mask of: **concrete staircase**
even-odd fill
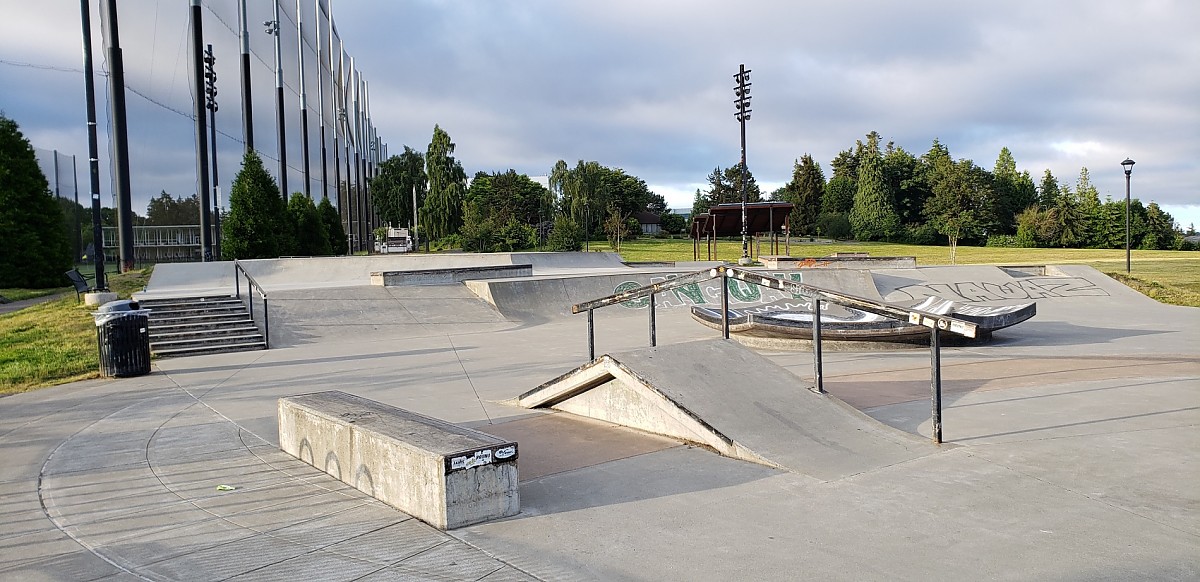
[[[159,357],[176,357],[239,351],[261,350],[268,348],[265,339],[251,318],[244,303],[237,298],[226,296],[195,297],[160,299],[147,299],[139,301],[141,307],[150,310],[149,324],[150,346],[153,354]]]

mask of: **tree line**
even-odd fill
[[[944,239],[953,249],[959,242],[978,245],[1021,247],[1120,248],[1125,244],[1125,201],[1101,200],[1085,166],[1073,187],[1057,179],[1048,168],[1036,183],[1027,170],[1020,172],[1009,148],[1002,148],[991,171],[967,159],[954,159],[945,145],[935,139],[928,151],[918,157],[891,142],[881,148],[879,134],[873,131],[852,148],[841,151],[831,162],[832,174],[827,181],[820,165],[807,154],[795,161],[791,181],[770,194],[770,199],[791,202],[796,206],[789,219],[789,230],[794,233],[861,240],[932,244]],[[1146,205],[1134,198],[1130,204],[1130,245],[1142,249],[1191,249],[1173,218],[1153,202]],[[715,203],[728,201],[729,188],[740,188],[740,172],[735,168],[721,172],[719,168],[709,175],[709,191],[697,191],[694,211]],[[757,187],[749,187],[751,200],[757,200]]]

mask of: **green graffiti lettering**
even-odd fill
[[[742,302],[754,302],[761,300],[761,294],[758,285],[731,278],[727,278],[727,286],[730,294],[735,299]]]
[[[680,300],[686,306],[690,300],[690,304],[699,305],[706,304],[707,302],[698,283],[691,283],[674,289],[673,292],[676,298]]]
[[[632,309],[640,309],[647,308],[649,304],[649,297],[642,297],[633,299],[620,303],[621,306]],[[627,281],[619,284],[614,288],[613,295],[628,292],[643,286],[635,281]]]

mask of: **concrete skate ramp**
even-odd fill
[[[828,394],[815,394],[798,377],[737,343],[718,339],[684,343],[607,355],[519,396],[519,405],[529,408],[552,408],[708,446],[723,455],[790,470],[824,480],[834,480],[934,453],[938,449],[928,441],[883,425]]]
[[[266,290],[293,289],[310,289],[370,285],[372,272],[429,270],[512,265],[531,265],[534,275],[609,272],[629,270],[615,253],[555,252],[529,252],[525,253],[468,253],[400,254],[336,257],[309,257],[243,260],[239,262]],[[214,293],[232,293],[234,286],[234,266],[231,260],[207,263],[168,263],[157,265],[143,294],[148,297],[161,296],[180,296]]]
[[[550,275],[518,278],[466,281],[468,288],[507,316],[519,319],[571,316],[572,305],[670,279],[676,276],[715,266],[721,263],[690,263],[661,268],[625,269],[617,273],[607,272],[577,275]],[[874,299],[881,300],[869,272],[854,270],[763,270],[772,275]],[[721,304],[720,278],[688,285],[655,296],[655,309],[688,308],[695,306],[719,308]],[[774,289],[768,289],[734,279],[727,279],[731,305],[746,310],[778,303],[796,302],[800,297]],[[649,305],[647,297],[616,305],[604,310],[604,316],[635,313],[643,316]]]

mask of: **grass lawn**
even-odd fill
[[[1125,277],[1125,249],[1089,249],[1003,248],[958,246],[956,264],[1022,265],[1081,264],[1088,265],[1161,302],[1200,308],[1200,251],[1132,251],[1131,276]],[[867,252],[874,256],[915,256],[918,266],[950,265],[949,247],[877,243],[840,242],[832,243],[800,243],[793,241],[787,253],[795,257],[824,257],[836,252]],[[665,239],[641,238],[633,241],[622,241],[620,254],[625,261],[693,261],[693,245],[691,239]],[[741,254],[741,240],[722,240],[717,243],[716,258],[734,263]],[[613,250],[606,242],[591,242],[591,250]],[[701,242],[699,249],[699,260],[706,260],[706,246]],[[772,254],[765,243],[761,247],[762,254]],[[784,246],[781,242],[778,254],[784,254]]]
[[[99,367],[93,309],[77,302],[73,292],[64,297],[0,316],[0,394],[21,392],[38,387],[97,377]],[[109,288],[124,298],[143,288],[149,279],[150,268],[109,277]],[[50,292],[64,291],[58,288]]]

